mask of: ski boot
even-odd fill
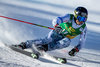
[[[35,44],[32,46],[32,50],[34,54],[35,53],[42,56],[42,54],[43,56],[45,52],[48,51],[48,45],[47,44],[43,45],[39,44]]]
[[[45,45],[36,45],[37,50],[42,51],[46,51],[44,52],[48,51],[48,44],[43,44]]]
[[[26,49],[26,44],[27,43],[23,42],[18,45],[11,45],[15,47],[23,50],[24,49]]]

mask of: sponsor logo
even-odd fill
[[[69,28],[71,32],[75,32],[75,29],[71,27],[69,27]]]

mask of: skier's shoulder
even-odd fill
[[[64,21],[68,21],[73,19],[74,15],[72,14],[68,14],[70,13],[63,15],[65,16],[60,16],[60,18]]]
[[[72,14],[68,14],[70,13],[66,14],[63,16],[61,17],[63,18],[67,18],[74,17],[74,15]]]
[[[83,29],[87,29],[87,26],[85,21],[83,25],[81,25],[85,28]]]
[[[83,31],[81,31],[86,33],[87,31],[87,27],[85,22],[82,26]]]

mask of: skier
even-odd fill
[[[80,48],[81,49],[85,42],[86,37],[86,33],[87,29],[85,21],[86,23],[88,16],[88,12],[86,8],[82,7],[78,7],[74,10],[74,14],[67,14],[64,16],[58,17],[52,21],[53,25],[55,29],[56,30],[51,30],[45,38],[33,40],[28,40],[25,42],[23,42],[18,45],[15,46],[22,48],[23,49],[24,49],[32,47],[32,45],[35,45],[38,50],[51,51],[51,50],[60,49],[64,48],[69,46],[71,42],[71,39],[75,38],[76,36],[80,35],[80,37],[78,45],[76,45],[71,51],[70,50],[68,54],[71,56],[75,56],[78,51],[79,53]]]

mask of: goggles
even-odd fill
[[[83,21],[81,22],[86,22],[87,18],[86,17],[78,16],[77,15],[77,19],[79,22]]]

